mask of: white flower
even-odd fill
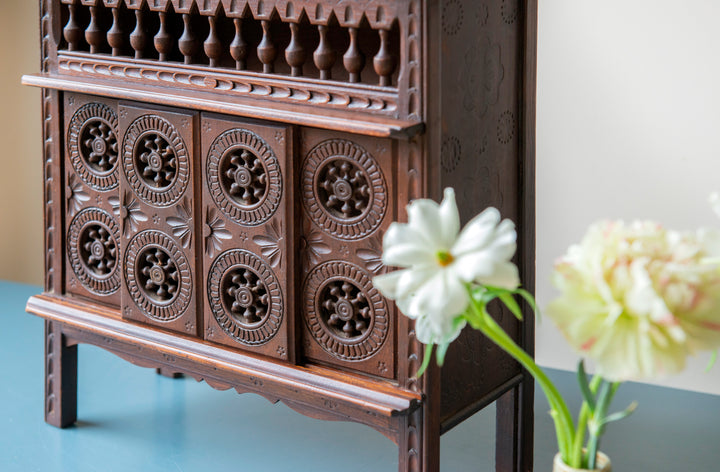
[[[558,325],[570,344],[584,355],[594,360],[601,375],[608,379],[618,381],[648,378],[681,371],[689,354],[720,346],[720,273],[717,265],[709,261],[716,253],[718,235],[705,231],[690,234],[668,231],[653,222],[639,222],[629,225],[619,222],[606,222],[592,225],[581,243],[571,247],[555,267],[554,282],[563,294],[549,305],[547,313]]]
[[[416,320],[416,336],[422,343],[449,343],[457,337],[466,323],[456,320],[468,308],[469,298],[465,285],[471,282],[500,288],[515,289],[519,284],[518,268],[510,261],[516,250],[516,234],[514,224],[509,220],[500,221],[500,213],[494,208],[488,208],[469,222],[461,232],[458,212],[453,189],[447,188],[441,205],[426,199],[416,200],[407,206],[408,224],[392,223],[384,236],[382,260],[386,265],[399,267],[403,269],[374,278],[373,283],[385,296],[396,301],[398,307],[407,316]]]

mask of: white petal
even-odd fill
[[[415,327],[416,338],[424,344],[433,344],[449,343],[455,340],[460,334],[467,323],[464,320],[456,323],[455,318],[450,317],[439,319],[426,316],[417,319]]]
[[[416,264],[428,258],[422,253],[426,253],[434,260],[436,250],[432,245],[429,239],[408,224],[392,223],[386,232],[383,238],[383,261],[386,265],[404,267]],[[406,255],[415,254],[420,258],[417,260],[408,260]]]
[[[386,297],[393,300],[397,298],[397,288],[399,280],[402,276],[403,271],[396,271],[377,276],[372,279],[372,283],[381,294]]]
[[[491,254],[486,251],[477,251],[458,257],[454,262],[451,267],[462,280],[466,282],[470,282],[480,277],[487,277],[492,275],[498,262],[493,258]]]
[[[409,312],[414,315],[421,316],[436,316],[445,317],[458,315],[465,311],[468,305],[468,298],[463,285],[459,279],[450,271],[446,270],[441,270],[420,287],[417,290],[409,305]]]
[[[397,244],[390,246],[386,246],[383,252],[382,259],[383,263],[388,266],[403,267],[410,267],[416,265],[436,264],[436,252],[428,250],[427,246],[423,246],[416,244]]]
[[[396,292],[398,298],[405,298],[412,295],[424,285],[428,283],[437,275],[439,269],[435,265],[431,267],[418,267],[401,271],[401,275],[397,283]]]
[[[453,254],[457,255],[476,250],[485,246],[494,235],[496,225],[500,222],[500,214],[496,208],[489,207],[470,221],[461,231],[452,249]]]
[[[512,262],[506,262],[497,265],[492,275],[485,277],[479,277],[475,280],[480,284],[512,290],[517,288],[520,284],[519,272],[517,267]]]
[[[439,229],[442,223],[442,219],[440,215],[440,206],[434,201],[427,199],[418,199],[409,204],[407,208],[408,218],[408,225],[425,239],[433,250],[436,251],[443,249],[448,251],[450,247],[443,247],[443,243],[442,234]]]
[[[460,221],[458,209],[456,203],[455,194],[453,188],[446,188],[444,194],[444,198],[440,205],[439,214],[441,220],[439,228],[444,249],[449,250],[453,245],[458,235],[460,227]]]
[[[455,271],[459,278],[466,282],[474,281],[486,285],[510,289],[516,289],[520,284],[518,268],[510,261],[496,259],[489,250],[467,254],[455,260],[451,268]]]

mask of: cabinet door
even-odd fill
[[[294,199],[291,185],[294,178],[288,161],[293,140],[290,127],[280,125],[270,125],[208,114],[202,116],[202,243],[203,260],[205,279],[204,287],[205,340],[290,361],[294,359],[293,329],[295,256],[293,252],[295,235],[293,211]]]
[[[124,269],[121,297],[123,318],[129,319],[196,336],[198,331],[196,290],[198,285],[195,251],[195,242],[194,168],[196,113],[121,103],[119,107],[119,131],[123,138],[120,153],[120,192],[117,206],[122,228],[122,261]]]
[[[385,270],[381,262],[381,239],[383,232],[395,217],[393,201],[393,141],[303,128],[301,135],[302,166],[299,177],[302,200],[302,273],[303,279],[301,295],[303,325],[302,346],[305,359],[393,379],[395,372],[394,343],[395,323],[393,309],[372,285],[371,278]]]
[[[68,294],[115,306],[119,306],[122,269],[120,262],[120,226],[112,208],[112,199],[118,195],[119,165],[119,150],[117,101],[78,94],[64,94],[65,152],[65,170],[64,211],[66,226],[65,252],[67,259],[67,269],[65,273],[65,290]]]

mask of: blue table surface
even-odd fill
[[[320,421],[304,417],[280,403],[275,405],[256,395],[217,391],[191,379],[169,379],[156,375],[153,370],[136,367],[97,347],[84,345],[79,346],[78,424],[62,431],[43,422],[43,320],[23,312],[27,298],[41,290],[37,287],[0,281],[2,327],[0,349],[0,471],[74,471],[144,471],[289,471],[338,472],[397,471],[396,448],[388,439],[368,427],[350,423]],[[615,404],[618,409],[637,399],[641,404],[634,416],[610,426],[601,448],[612,457],[614,471],[645,472],[684,471],[709,472],[720,471],[720,397],[631,383],[620,388]],[[494,406],[490,406],[444,435],[441,444],[442,471],[494,471]],[[535,471],[550,471],[555,448],[553,429],[544,397],[536,395]],[[549,374],[563,392],[568,392],[570,408],[575,412],[580,404],[572,373],[551,370]]]

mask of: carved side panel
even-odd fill
[[[42,90],[43,145],[43,193],[44,215],[45,278],[44,283],[45,291],[61,293],[63,289],[63,247],[62,236],[64,223],[60,204],[63,194],[62,159],[61,118],[61,94],[57,91],[46,89]],[[44,74],[56,70],[57,56],[56,45],[60,19],[55,10],[56,4],[50,0],[40,1],[41,69]]]
[[[522,121],[523,25],[519,0],[442,0],[442,50],[454,53],[442,57],[442,133],[438,149],[441,186],[455,188],[463,223],[489,205],[498,208],[503,216],[520,224],[524,210],[521,206],[522,136]],[[448,351],[446,365],[442,372],[442,411],[445,419],[495,388],[519,372],[519,368],[512,360],[475,331],[467,329]],[[503,326],[515,337],[519,336],[518,326],[512,315],[495,310]],[[519,251],[517,263],[524,256]],[[519,234],[524,229],[518,225]]]
[[[119,147],[117,105],[116,101],[78,94],[66,94],[64,99],[65,165],[64,211],[65,219],[65,253],[67,268],[65,272],[66,293],[117,306],[120,304],[120,282],[122,271],[120,256],[120,230],[119,221],[113,213],[112,203],[118,196],[119,161],[118,156]]]
[[[196,222],[194,188],[195,163],[193,159],[195,153],[197,113],[183,111],[145,108],[122,103],[119,107],[119,134],[122,138],[118,159],[120,171],[119,198],[112,201],[113,212],[120,221],[123,272],[121,297],[123,317],[191,335],[197,334],[198,330],[196,293],[198,284],[195,251]]]
[[[300,299],[303,325],[302,348],[305,357],[310,360],[390,378],[395,377],[395,314],[393,308],[371,284],[372,277],[386,271],[381,261],[383,231],[396,215],[391,199],[394,194],[394,145],[391,141],[303,129],[301,139],[301,155],[303,159],[298,177],[302,199],[302,237],[301,242],[302,286]]]
[[[292,239],[294,232],[292,174],[289,161],[293,139],[290,128],[278,125],[272,126],[210,115],[202,115],[202,183],[203,189],[201,231],[205,279],[202,287],[205,311],[204,336],[206,340],[286,360],[294,358],[291,329],[294,312],[294,257]]]

